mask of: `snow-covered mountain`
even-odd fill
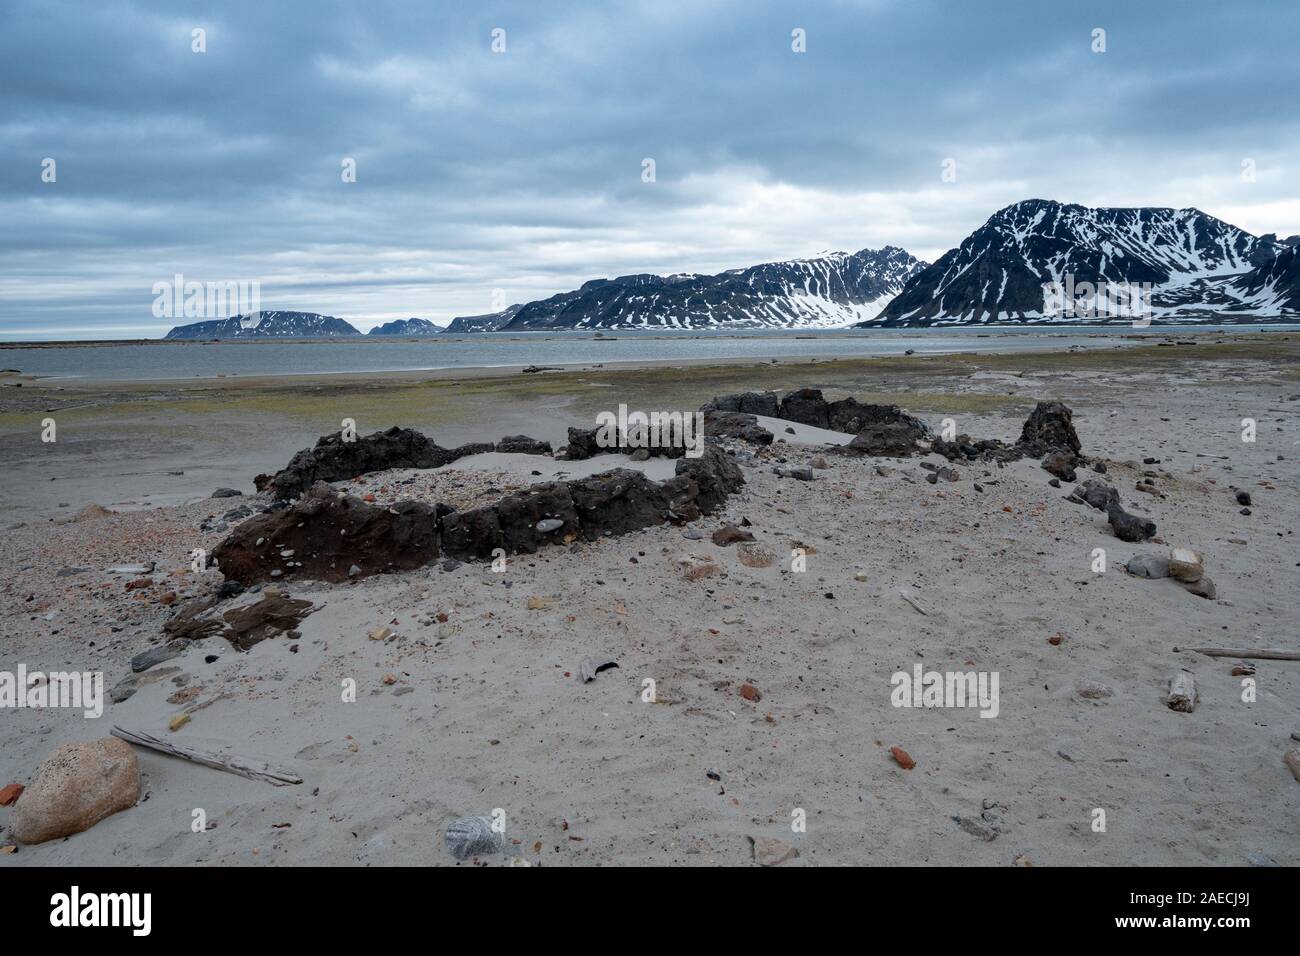
[[[471,316],[454,318],[445,329],[445,333],[471,333],[495,331],[507,324],[523,306],[519,304],[515,304],[500,312]]]
[[[359,331],[342,319],[308,312],[284,311],[264,311],[251,315],[234,316],[224,319],[203,321],[171,328],[164,339],[226,339],[249,338],[329,338],[362,335]]]
[[[640,274],[585,282],[579,289],[489,315],[454,319],[448,332],[572,329],[733,329],[842,327],[873,318],[925,264],[896,246],[853,253],[827,253],[813,258],[763,264],[713,275],[682,274],[666,276]]]
[[[423,318],[408,318],[384,323],[369,330],[366,334],[370,336],[401,336],[405,337],[424,336],[438,334],[443,331],[443,327]]]
[[[877,318],[862,325],[898,326],[1021,322],[1106,321],[1107,315],[1090,313],[1087,308],[1059,311],[1045,294],[1045,287],[1076,289],[1079,299],[1087,295],[1085,283],[1096,289],[1109,283],[1130,286],[1149,284],[1148,316],[1156,321],[1191,321],[1217,318],[1222,311],[1244,309],[1250,319],[1286,317],[1273,311],[1272,298],[1259,291],[1269,281],[1262,272],[1251,306],[1246,304],[1247,290],[1233,284],[1253,271],[1264,270],[1289,246],[1272,236],[1258,237],[1195,209],[1143,208],[1093,208],[1035,199],[1016,203],[1001,210],[931,266],[917,273]],[[1269,288],[1287,280],[1279,274]]]

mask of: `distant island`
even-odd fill
[[[224,319],[202,321],[172,328],[164,338],[168,340],[323,338],[341,338],[364,337],[362,333],[345,320],[316,313],[299,311],[266,311],[255,314],[234,316]],[[368,336],[410,337],[435,335],[443,332],[443,327],[421,317],[387,322],[370,330]]]

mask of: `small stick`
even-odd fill
[[[1183,649],[1213,657],[1231,657],[1236,658],[1293,661],[1300,661],[1300,652],[1274,649],[1241,649],[1206,647],[1204,648],[1189,648]]]
[[[175,745],[145,733],[129,731],[115,726],[111,730],[111,734],[129,743],[202,765],[279,786],[302,783],[302,778],[288,771],[275,768],[264,762],[232,755],[215,754]]]
[[[902,591],[898,592],[902,598],[917,611],[924,616],[928,616],[928,612],[918,603]]]

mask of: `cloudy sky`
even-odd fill
[[[1300,75],[1298,2],[995,0],[723,0],[367,1],[6,0],[0,7],[0,338],[104,338],[160,335],[177,322],[152,315],[155,282],[258,280],[264,307],[327,312],[366,328],[393,317],[422,316],[438,321],[491,311],[497,288],[510,303],[546,296],[599,276],[644,272],[710,272],[776,259],[894,244],[932,261],[1004,204],[1035,196],[1094,205],[1195,206],[1253,232],[1300,233]],[[805,31],[806,53],[792,51],[793,30]],[[956,161],[956,182],[942,181],[944,160]],[[1095,28],[1105,29],[1105,53],[1093,52]],[[343,182],[344,160],[355,160],[356,182]],[[643,182],[644,159],[655,160],[655,182]],[[202,28],[207,52],[193,52],[195,28]],[[504,30],[504,52],[493,52],[493,31]]]

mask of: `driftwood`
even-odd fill
[[[1300,652],[1274,649],[1242,649],[1208,647],[1204,648],[1186,648],[1186,650],[1212,657],[1230,657],[1248,659],[1258,659],[1292,661],[1300,661]]]
[[[1198,701],[1198,697],[1194,679],[1190,673],[1180,671],[1169,680],[1169,691],[1165,701],[1169,708],[1176,711],[1189,713],[1194,711]]]
[[[273,767],[263,761],[232,755],[215,754],[175,745],[145,733],[130,731],[114,726],[111,730],[111,734],[132,744],[202,765],[279,786],[302,783],[302,778],[288,771]]]
[[[898,595],[915,610],[924,616],[928,616],[928,612],[916,601],[903,592],[901,590]]]

